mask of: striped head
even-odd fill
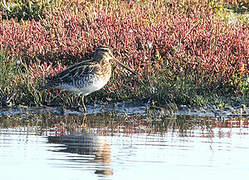
[[[103,60],[107,61],[108,63],[109,61],[109,60],[113,59],[117,59],[113,56],[113,54],[110,48],[106,46],[100,45],[102,46],[98,46],[95,50],[94,55],[94,59],[98,61]]]
[[[102,46],[98,46],[95,50],[94,55],[94,59],[98,61],[104,60],[104,62],[105,60],[108,64],[110,60],[113,60],[121,66],[129,71],[135,75],[137,75],[134,71],[121,62],[117,59],[115,58],[112,52],[109,47],[101,45]]]

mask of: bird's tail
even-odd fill
[[[55,86],[56,85],[51,83],[47,83],[45,84],[41,86],[40,86],[38,90],[41,91],[47,89],[49,89]]]
[[[41,91],[49,88],[48,84],[43,84],[45,85],[40,86],[38,90]]]

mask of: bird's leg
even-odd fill
[[[84,95],[83,94],[81,98],[81,102],[84,112],[88,111],[87,110],[87,109],[85,105],[84,99]]]

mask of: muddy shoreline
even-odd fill
[[[20,106],[4,108],[0,108],[0,115],[7,115],[30,114],[45,114],[47,113],[59,115],[85,115],[102,114],[106,114],[110,113],[120,115],[128,115],[126,116],[135,115],[152,115],[175,116],[173,115],[180,116],[196,116],[205,117],[203,116],[212,117],[221,117],[238,116],[249,117],[249,109],[246,105],[242,104],[237,106],[227,105],[223,107],[212,105],[208,105],[205,107],[189,107],[185,105],[171,107],[170,105],[166,107],[152,106],[148,104],[144,103],[132,102],[127,103],[121,102],[116,103],[100,104],[91,105],[87,105],[87,112],[83,112],[81,108],[72,108],[54,107],[48,106],[34,107]]]

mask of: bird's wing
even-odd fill
[[[76,64],[70,67],[54,76],[49,79],[49,82],[52,83],[70,82],[71,81],[81,79],[85,77],[91,75],[89,74],[94,74],[98,69],[99,68],[99,64],[94,61],[88,60]]]

